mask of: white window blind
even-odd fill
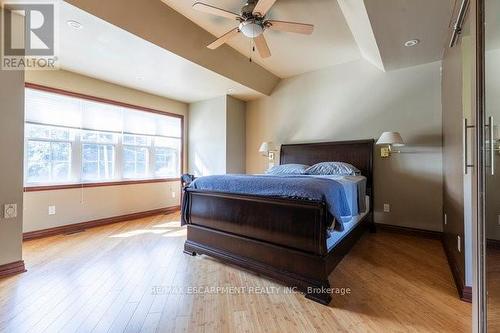
[[[62,95],[58,95],[32,89],[26,89],[25,106],[25,113],[26,121],[41,124],[79,128],[81,125],[81,105],[80,100]]]
[[[25,178],[27,184],[53,184],[98,181],[112,181],[128,179],[149,179],[180,176],[181,170],[182,123],[181,118],[154,112],[141,111],[133,108],[35,89],[27,88],[25,105],[26,135]]]

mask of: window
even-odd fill
[[[26,92],[25,159],[25,185],[49,185],[89,183],[111,181],[174,178],[179,177],[181,172],[182,117],[138,110],[131,107],[112,104],[67,95],[49,92],[37,89],[27,88]]]
[[[27,167],[26,177],[27,182],[34,183],[43,182],[56,183],[67,182],[71,180],[71,171],[72,131],[69,129],[64,129],[47,126],[35,125],[28,125],[26,129],[27,145],[26,153]]]
[[[154,151],[155,155],[155,163],[154,167],[155,175],[161,177],[172,177],[175,175],[180,174],[180,154],[179,156],[181,141],[182,140],[174,138],[167,138],[155,137],[155,147]]]
[[[87,131],[81,131],[82,151],[82,179],[87,181],[92,180],[113,180],[115,177],[115,152],[117,140],[117,135],[113,133],[94,131]]]
[[[148,149],[144,147],[134,146],[124,146],[124,178],[141,178],[145,177],[148,173],[148,164],[149,162]]]

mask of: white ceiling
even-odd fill
[[[230,95],[245,100],[253,99],[263,95],[257,92],[187,60],[104,21],[69,4],[61,1],[60,14],[60,52],[59,59],[62,68],[71,71],[124,86],[189,103],[212,98],[226,94],[231,89]],[[83,29],[75,30],[67,25],[67,20],[75,20],[83,24]]]
[[[393,70],[441,60],[450,34],[450,21],[455,2],[462,2],[455,0],[364,0],[375,38],[377,42],[385,69]],[[413,47],[404,47],[405,40],[419,39],[421,43]]]
[[[282,79],[330,66],[360,59],[361,55],[357,45],[336,0],[315,0],[311,1],[297,0],[278,0],[267,16],[273,19],[315,24],[315,32],[310,36],[266,30],[265,35],[272,53],[270,58],[262,59],[255,53],[253,60]],[[161,0],[168,5],[217,37],[236,27],[238,22],[194,10],[191,5],[197,0]],[[203,0],[205,3],[238,13],[246,0]],[[248,57],[252,54],[250,40],[241,35],[227,44]]]

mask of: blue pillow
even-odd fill
[[[309,166],[308,165],[296,164],[284,164],[282,165],[277,165],[266,171],[266,174],[273,175],[302,175],[306,174],[306,170]]]
[[[357,175],[361,174],[360,170],[350,164],[342,162],[322,162],[314,165],[306,169],[306,174],[311,175]]]

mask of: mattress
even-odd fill
[[[323,175],[308,175],[308,177],[322,178],[335,180],[341,184],[344,190],[348,205],[351,213],[350,215],[342,216],[342,221],[347,222],[351,220],[353,216],[356,216],[365,211],[366,211],[365,197],[366,195],[366,183],[367,179],[363,176],[355,176]]]
[[[331,232],[330,236],[327,240],[327,246],[328,252],[334,247],[355,228],[368,213],[370,210],[370,197],[365,195],[365,211],[355,216],[351,217],[349,221],[344,221],[343,226],[344,224],[344,231],[337,231]]]

